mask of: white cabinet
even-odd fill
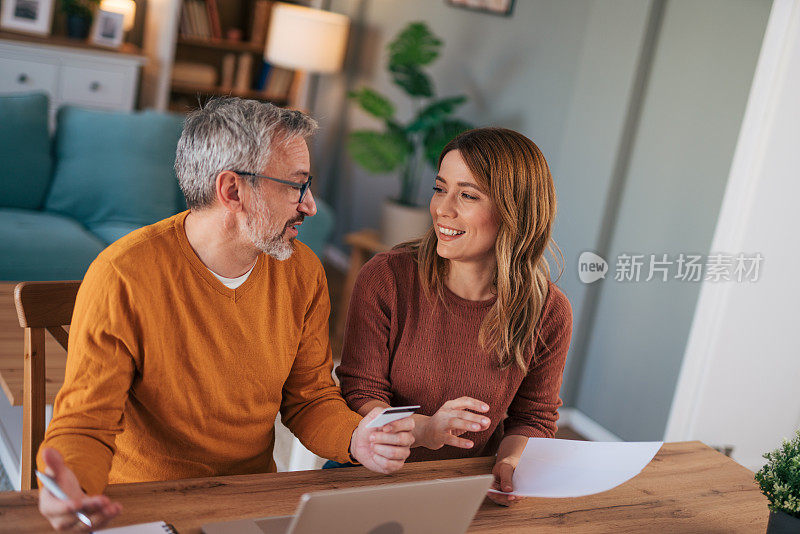
[[[40,91],[49,93],[52,115],[63,103],[92,108],[129,111],[134,108],[138,91],[140,66],[147,60],[143,56],[93,49],[34,43],[4,39],[0,39],[0,93],[14,93]]]
[[[4,93],[36,91],[43,91],[48,93],[52,99],[55,95],[58,75],[58,65],[50,63],[33,63],[4,57],[0,57],[0,92]]]
[[[131,104],[129,100],[130,91],[128,77],[123,69],[107,70],[99,70],[93,67],[88,67],[65,65],[61,69],[59,101],[90,106],[114,109],[130,109]]]

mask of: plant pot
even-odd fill
[[[92,17],[87,17],[80,15],[71,14],[66,17],[67,27],[67,37],[74,39],[85,39],[88,37],[92,21]]]
[[[389,246],[394,246],[400,243],[418,238],[424,235],[432,223],[428,207],[412,207],[400,204],[389,199],[383,201],[380,229],[380,237],[382,242]]]
[[[795,534],[800,532],[800,518],[795,517],[783,512],[770,511],[769,520],[766,530],[767,534]]]

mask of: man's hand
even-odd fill
[[[88,516],[93,526],[91,530],[101,528],[121,512],[122,506],[118,503],[112,502],[107,496],[101,495],[89,497],[84,493],[74,473],[65,465],[59,452],[52,448],[45,448],[42,452],[43,458],[46,465],[45,473],[53,479],[71,500],[67,501],[59,499],[43,487],[39,491],[39,511],[49,521],[53,528],[59,531],[89,532],[90,528],[79,521],[74,512],[79,511]]]
[[[419,416],[414,433],[415,441],[414,445],[436,450],[445,445],[449,445],[465,449],[470,448],[474,445],[473,441],[457,437],[468,431],[477,432],[486,430],[491,422],[489,418],[472,412],[487,412],[490,407],[481,401],[468,397],[462,397],[457,399],[445,402],[433,416],[429,417]]]
[[[491,488],[497,490],[507,492],[513,492],[513,483],[512,479],[514,471],[520,458],[508,457],[496,462],[492,472],[495,478]],[[508,506],[522,499],[520,497],[512,495],[506,495],[489,492],[487,494],[488,498],[497,504],[504,506]]]
[[[382,412],[384,408],[376,407],[367,414],[355,430],[351,439],[350,452],[355,459],[370,470],[386,474],[399,470],[410,453],[410,447],[414,439],[412,433],[414,426],[414,420],[410,417],[395,421],[380,428],[369,429],[365,427]]]

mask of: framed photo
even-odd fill
[[[90,40],[93,44],[113,48],[117,48],[122,44],[124,32],[123,27],[124,15],[121,13],[117,13],[101,10],[97,10],[95,16],[94,23],[91,31]]]
[[[50,34],[54,6],[55,0],[4,0],[2,4],[2,11],[0,14],[0,27],[7,30],[44,35]]]
[[[503,16],[511,16],[514,4],[514,0],[445,0],[449,5],[483,12]]]

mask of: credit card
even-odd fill
[[[415,406],[391,407],[385,408],[377,418],[370,422],[367,426],[367,428],[379,428],[390,423],[407,417],[414,414],[421,406],[417,405]]]

